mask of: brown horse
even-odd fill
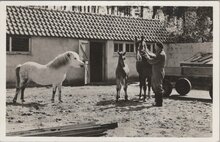
[[[124,87],[125,97],[126,102],[128,99],[127,91],[128,83],[128,78],[129,70],[128,66],[125,62],[125,56],[126,52],[118,52],[119,55],[118,62],[116,70],[116,89],[117,93],[116,98],[116,103],[120,97],[120,91],[122,86]]]
[[[137,57],[136,65],[136,69],[139,75],[139,79],[140,85],[139,83],[140,88],[139,99],[141,99],[142,93],[142,87],[144,92],[143,99],[144,102],[146,98],[146,88],[147,90],[146,81],[147,78],[148,86],[148,98],[150,98],[151,83],[152,69],[152,65],[148,63],[146,58],[145,58],[140,55],[140,51],[143,50],[143,46],[140,46],[141,42],[142,41],[137,41],[137,39],[135,36],[136,55]]]

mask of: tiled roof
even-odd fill
[[[7,6],[7,34],[16,35],[42,36],[63,37],[77,38],[86,39],[92,39],[115,40],[134,40],[134,37],[137,36],[145,35],[147,41],[156,41],[167,42],[167,33],[165,29],[162,25],[158,20],[151,20],[121,17],[105,15],[100,15],[84,13],[80,13],[63,11],[58,11],[32,8],[24,7],[11,6]]]

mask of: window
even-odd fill
[[[119,50],[119,52],[123,51],[123,44],[121,43],[115,43],[114,46],[114,52],[118,52]]]
[[[86,6],[83,7],[84,11],[82,12],[86,12]]]
[[[82,7],[81,6],[77,7],[79,8],[79,12],[82,12]]]
[[[126,6],[124,10],[124,15],[126,16],[130,16],[131,14],[131,8],[127,6]]]
[[[126,50],[124,51],[129,52],[134,52],[134,44],[126,44]]]
[[[7,36],[6,39],[6,51],[9,52],[24,52],[28,53],[30,51],[29,44],[29,39],[31,38],[27,37],[19,36],[20,37],[16,36],[12,36],[14,37]]]
[[[72,6],[72,11],[75,11],[75,6]]]
[[[119,43],[114,43],[114,53],[117,53],[118,51],[121,52],[121,51],[129,53],[130,55],[134,55],[132,54],[135,53],[134,44],[132,43],[127,43],[129,42],[121,43],[123,42]]]
[[[94,13],[96,13],[96,6],[92,6],[91,8],[91,12]]]
[[[90,6],[88,6],[88,14],[90,11]]]
[[[113,6],[111,6],[111,14],[114,15],[115,9],[115,7]]]

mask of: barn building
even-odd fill
[[[120,17],[107,15],[103,15],[84,13],[79,13],[68,11],[62,11],[39,9],[27,7],[7,6],[7,14],[6,53],[7,53],[6,62],[7,78],[6,76],[7,86],[14,86],[16,80],[15,71],[15,67],[19,64],[29,61],[37,62],[41,64],[45,64],[47,63],[58,55],[68,50],[76,51],[83,59],[88,61],[88,70],[71,68],[64,83],[69,85],[78,84],[83,84],[86,77],[87,83],[106,82],[114,81],[115,75],[115,70],[118,58],[117,51],[127,51],[127,57],[126,61],[130,69],[130,78],[137,78],[138,74],[137,75],[135,64],[136,60],[135,55],[135,49],[133,40],[135,36],[140,37],[141,35],[145,35],[148,46],[153,46],[155,42],[161,41],[162,42],[167,42],[167,33],[160,20],[151,20],[136,18]]]

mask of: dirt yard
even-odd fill
[[[62,87],[62,93],[63,103],[58,103],[58,94],[55,98],[55,103],[51,103],[51,98],[52,88],[45,87],[35,88],[27,88],[25,91],[25,102],[22,107],[20,100],[20,95],[18,98],[17,104],[11,104],[16,89],[7,89],[7,93],[6,128],[6,132],[10,132],[17,131],[66,125],[77,124],[91,122],[95,122],[98,124],[118,122],[118,128],[107,131],[107,137],[177,137],[212,137],[212,103],[208,95],[208,91],[194,90],[190,92],[189,96],[195,96],[195,98],[189,97],[181,97],[173,90],[171,97],[164,99],[164,107],[152,107],[152,104],[155,98],[152,98],[146,102],[138,101],[138,96],[139,88],[137,84],[131,84],[128,89],[129,101],[127,102],[123,101],[124,97],[124,93],[121,94],[121,100],[117,103],[115,103],[115,86],[93,86],[71,87]]]

